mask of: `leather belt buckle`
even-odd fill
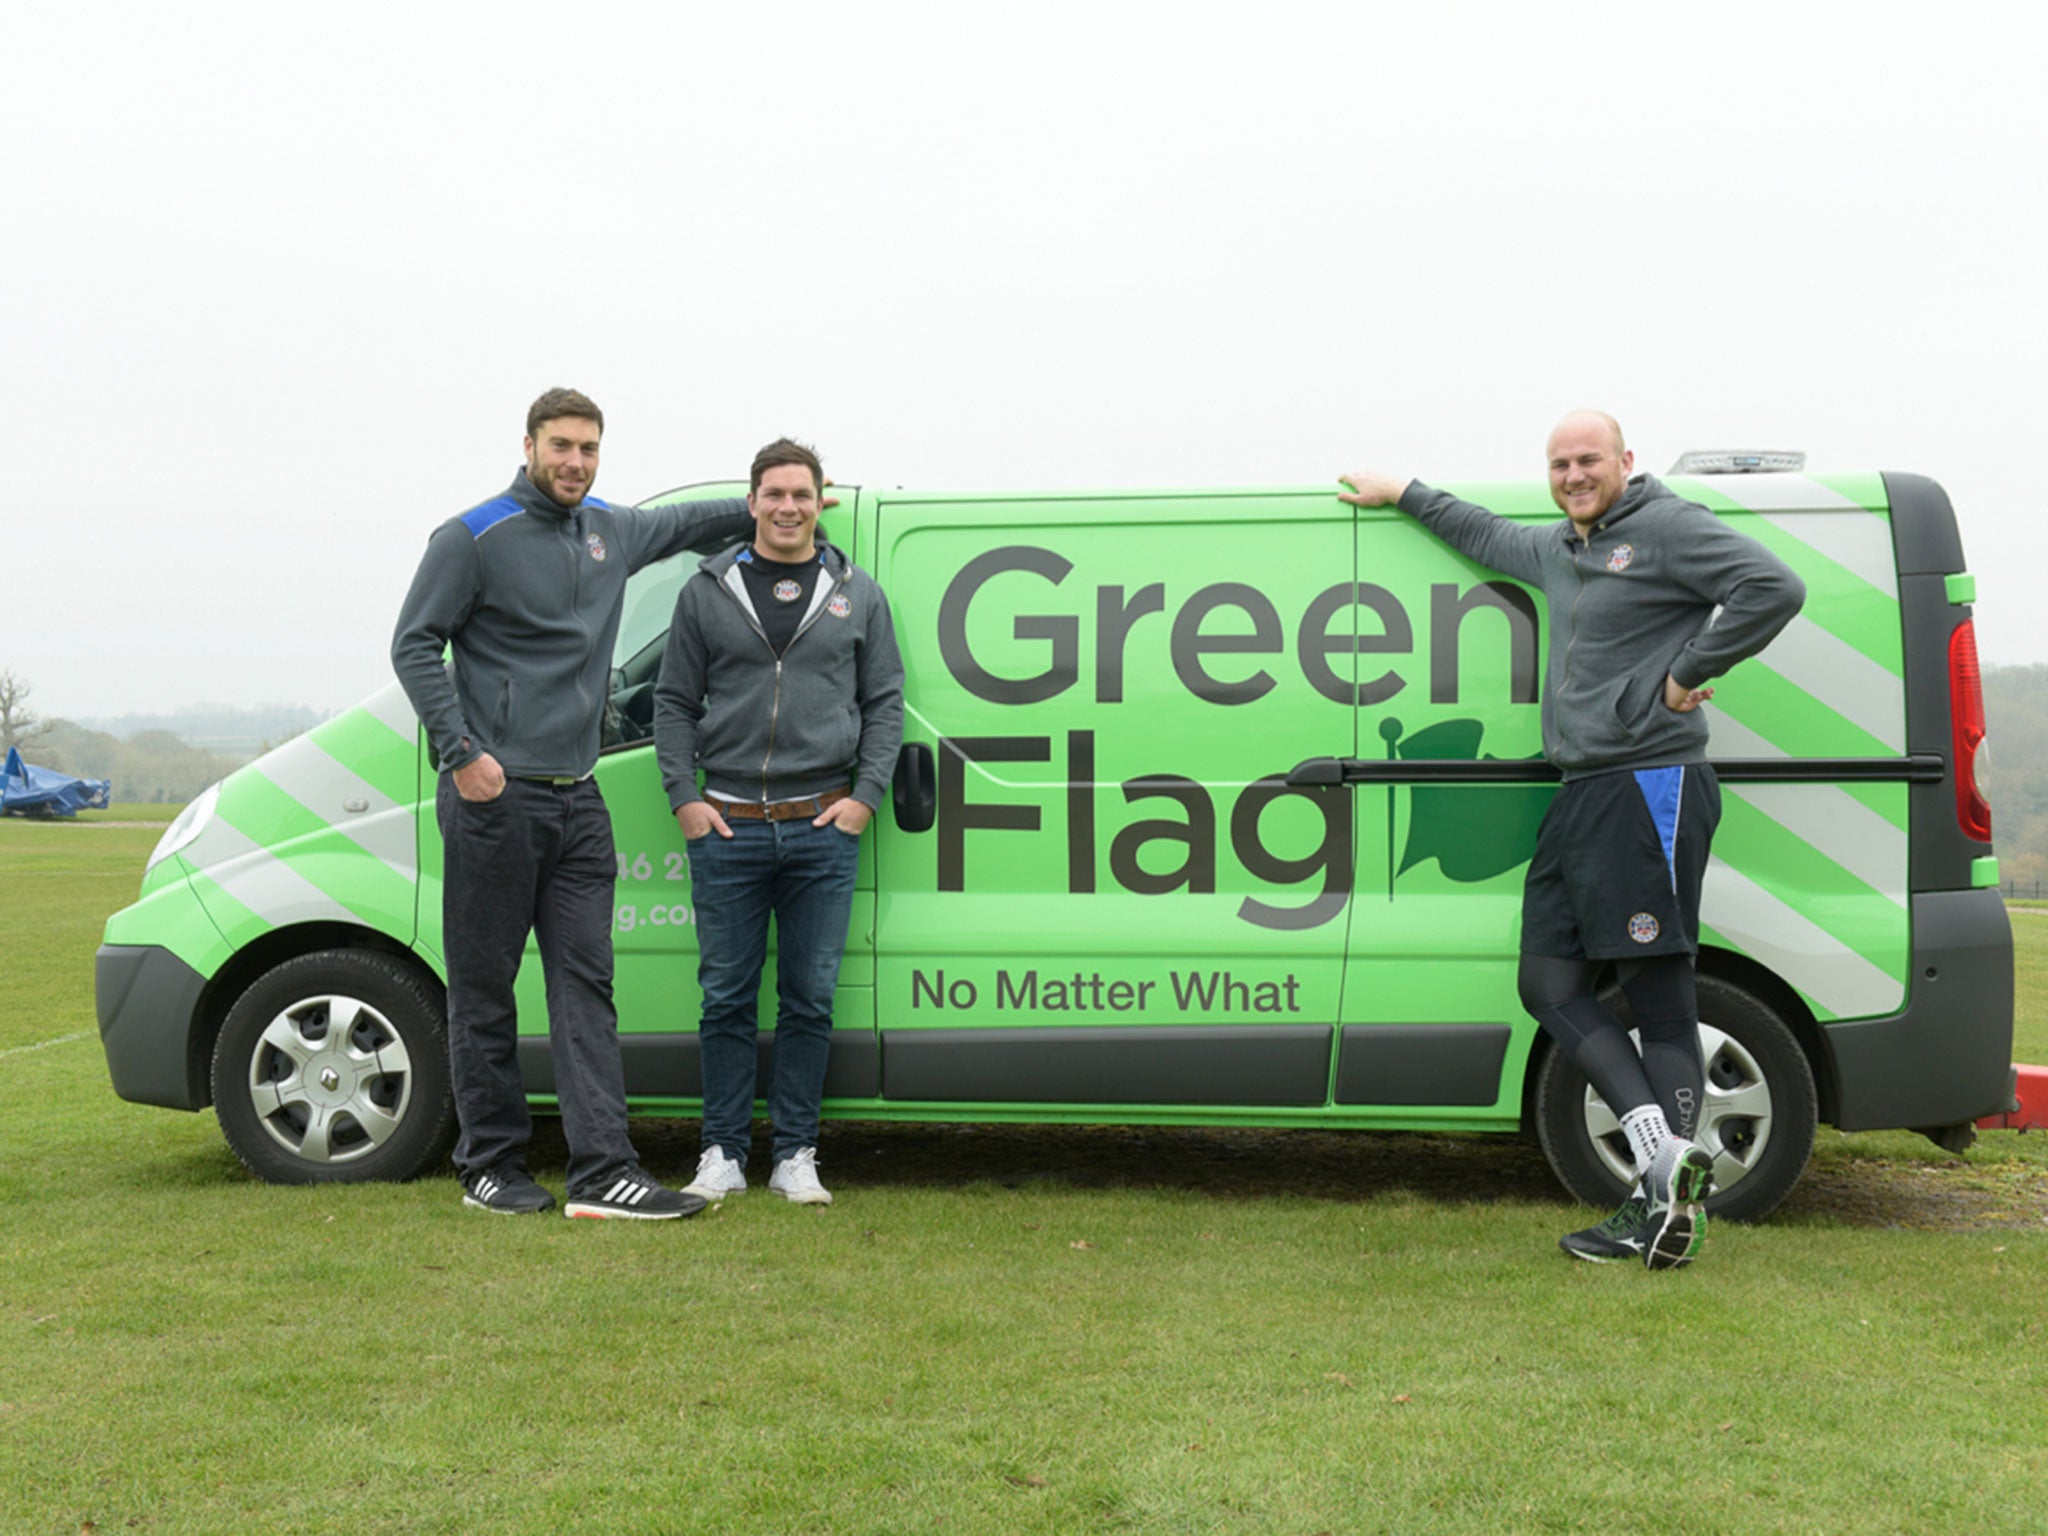
[[[780,822],[804,818],[813,818],[850,794],[850,789],[841,788],[826,791],[813,797],[771,802],[713,801],[726,820],[741,819]]]

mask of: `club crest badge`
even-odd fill
[[[802,590],[800,584],[792,579],[784,579],[777,582],[773,589],[773,594],[778,602],[789,603],[797,601],[801,595]]]
[[[836,594],[828,601],[827,610],[834,618],[845,619],[851,614],[851,602],[844,594]]]
[[[1615,547],[1610,553],[1606,562],[1607,569],[1611,572],[1618,574],[1627,570],[1632,563],[1635,555],[1632,545],[1624,543]]]
[[[586,544],[592,559],[601,562],[607,558],[607,551],[606,546],[601,536],[595,533],[590,533],[586,539]]]
[[[1660,926],[1656,918],[1648,912],[1639,912],[1630,918],[1628,924],[1628,933],[1631,940],[1638,944],[1648,944],[1656,940],[1660,932]]]

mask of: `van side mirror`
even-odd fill
[[[936,804],[935,758],[931,746],[920,742],[906,742],[900,749],[893,777],[891,798],[897,826],[909,834],[929,831],[935,822]]]

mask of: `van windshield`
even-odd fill
[[[699,553],[687,551],[641,569],[630,577],[625,590],[621,623],[610,664],[615,670],[640,671],[634,664],[651,645],[655,648],[654,666],[658,666],[660,643],[666,638],[679,588],[703,558]],[[644,507],[662,507],[691,502],[745,496],[747,487],[745,481],[702,483],[661,493],[638,504]],[[645,680],[652,681],[653,669],[649,668]]]
[[[701,562],[702,554],[688,550],[642,568],[628,579],[623,598],[621,620],[611,659],[611,685],[601,732],[601,749],[607,751],[648,741],[653,731],[653,693],[679,589]],[[745,484],[719,483],[672,491],[650,499],[641,505],[660,506],[744,494]]]
[[[629,578],[624,594],[622,618],[612,658],[613,668],[624,668],[652,643],[664,641],[670,624],[678,592],[685,578],[696,569],[702,557],[694,552],[686,551],[643,568]]]

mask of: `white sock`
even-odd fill
[[[1660,1106],[1653,1103],[1627,1112],[1620,1117],[1620,1123],[1630,1142],[1639,1174],[1647,1173],[1658,1150],[1673,1138]]]

